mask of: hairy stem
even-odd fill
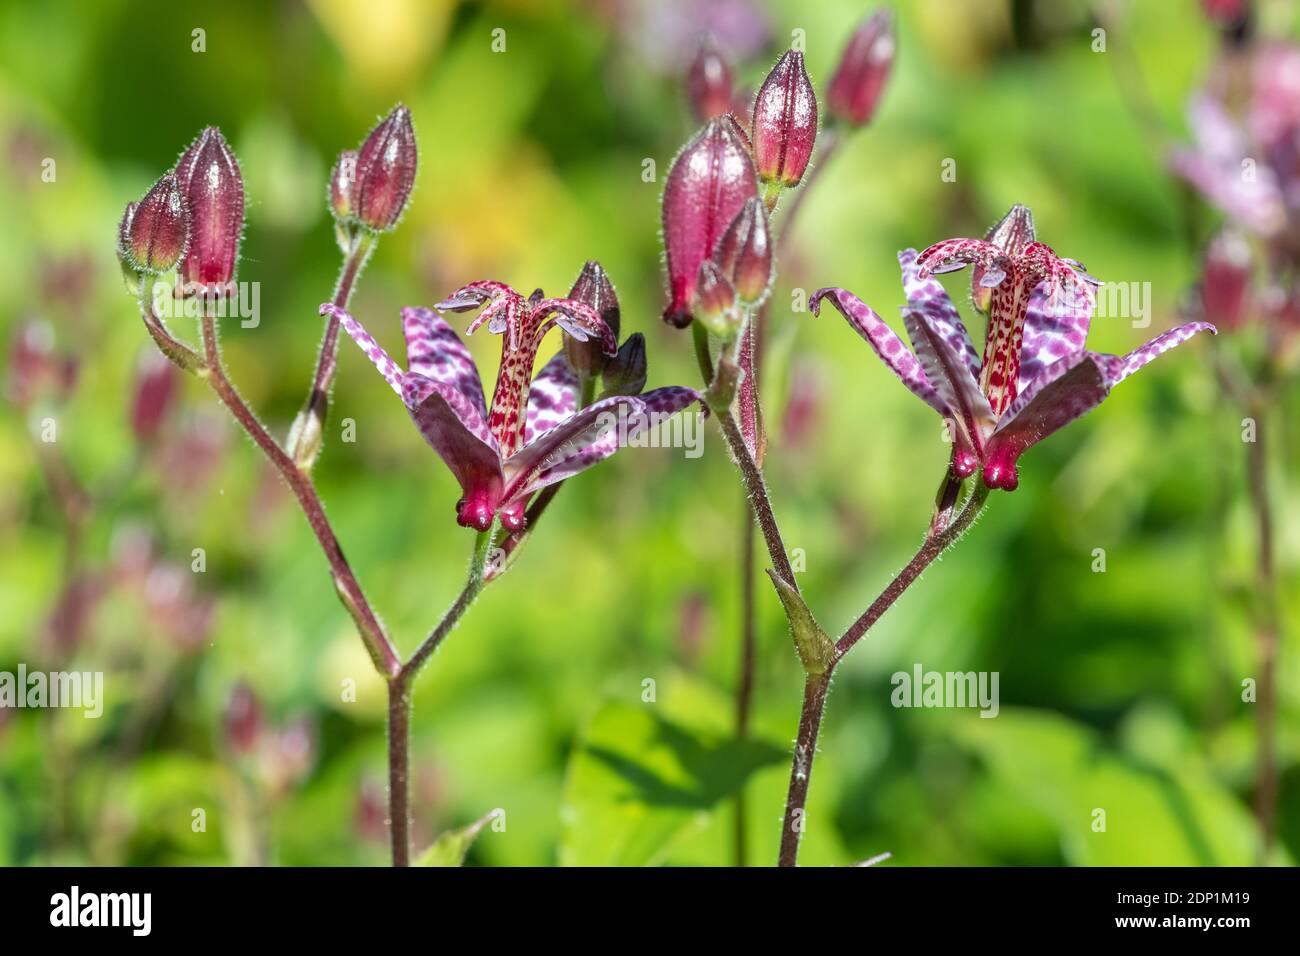
[[[746,486],[750,502],[765,540],[772,563],[776,571],[797,591],[798,587],[771,504],[762,472],[751,456],[735,419],[729,412],[716,414],[720,425]]]
[[[361,638],[381,675],[388,679],[397,674],[401,667],[400,659],[367,600],[343,552],[312,482],[291,460],[244,402],[228,378],[221,359],[214,318],[206,307],[200,320],[205,359],[201,373],[236,420],[280,474],[294,494],[329,564],[337,592],[356,623]]]
[[[985,505],[990,490],[980,482],[975,487],[961,513],[938,534],[929,534],[914,557],[837,642],[834,656],[825,672],[807,677],[789,784],[778,864],[783,867],[796,866],[800,839],[804,827],[806,802],[825,703],[834,669],[853,646],[895,602],[932,562],[970,527]]]
[[[336,372],[340,324],[336,315],[329,315],[327,320],[311,388],[303,410],[303,417],[316,417],[322,429],[328,413],[329,393]],[[363,229],[358,232],[346,254],[332,299],[332,304],[343,309],[347,308],[357,280],[377,243],[377,235]]]
[[[1255,811],[1260,834],[1259,863],[1266,863],[1274,841],[1278,784],[1275,750],[1276,728],[1276,667],[1281,627],[1274,559],[1273,508],[1268,483],[1264,416],[1258,406],[1253,411],[1256,426],[1255,441],[1246,443],[1249,484],[1256,525],[1256,583],[1259,606],[1256,628],[1259,658],[1259,675],[1257,687],[1257,758],[1255,792]]]
[[[740,665],[736,693],[736,736],[739,741],[748,738],[756,666],[755,557],[754,514],[747,497],[743,502],[743,512],[741,550],[741,610],[742,624]],[[736,795],[735,806],[734,836],[736,866],[747,867],[747,816],[746,795],[743,786]]]
[[[388,684],[388,728],[389,825],[392,863],[393,867],[405,867],[411,865],[409,787],[411,699],[410,683],[405,672],[395,676]]]

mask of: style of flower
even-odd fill
[[[527,500],[537,490],[570,477],[605,459],[649,428],[700,399],[693,389],[674,387],[659,388],[643,395],[617,395],[578,409],[579,379],[561,350],[532,378],[534,360],[544,335],[556,325],[576,340],[599,339],[608,355],[616,351],[615,335],[591,307],[572,299],[544,298],[539,290],[527,299],[502,282],[470,282],[435,308],[461,312],[483,307],[468,329],[469,334],[486,323],[490,332],[503,335],[503,351],[490,412],[472,355],[436,309],[408,308],[401,311],[409,368],[404,371],[348,312],[326,303],[320,312],[334,315],[403,401],[424,438],[449,467],[464,492],[456,507],[458,524],[487,531],[497,516],[508,531],[522,529]]]
[[[872,309],[847,290],[829,287],[816,292],[810,306],[817,315],[822,298],[829,299],[905,385],[952,424],[954,443],[951,470],[961,479],[982,470],[985,485],[1010,491],[1018,486],[1017,460],[1029,448],[1101,403],[1113,387],[1159,355],[1202,331],[1216,332],[1211,323],[1196,321],[1171,329],[1124,356],[1092,352],[1084,348],[1094,306],[1090,280],[1076,263],[1056,257],[1049,247],[1031,240],[1018,256],[989,241],[966,239],[939,243],[918,256],[911,248],[899,254],[907,305],[901,311],[915,355]],[[945,290],[931,275],[935,268],[975,262],[984,270],[984,282],[993,288],[988,341],[982,363],[958,312]]]

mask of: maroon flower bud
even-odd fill
[[[156,349],[150,348],[143,353],[137,367],[130,411],[130,421],[133,433],[139,442],[148,443],[153,441],[172,406],[177,395],[180,369]]]
[[[747,138],[731,116],[723,116],[710,121],[683,149],[674,160],[668,174],[662,204],[663,233],[667,266],[670,300],[664,312],[664,320],[678,328],[685,328],[692,320],[691,305],[701,264],[710,256],[717,241],[745,202],[758,193]]]
[[[261,704],[256,694],[247,684],[240,682],[233,689],[227,704],[222,723],[225,740],[231,751],[241,755],[250,753],[257,745],[264,728]]]
[[[596,260],[590,260],[584,266],[569,294],[568,298],[590,306],[609,328],[617,341],[620,325],[620,307],[615,290],[602,266]],[[590,337],[583,342],[566,333],[563,338],[563,346],[569,362],[581,376],[590,377],[600,374],[609,359],[599,338]]]
[[[773,267],[773,253],[767,211],[761,200],[755,198],[747,201],[717,244],[712,258],[734,287],[737,297],[747,306],[752,306],[762,301],[769,289]]]
[[[733,80],[730,66],[712,42],[706,38],[702,43],[690,67],[687,79],[687,93],[692,110],[697,120],[702,123],[731,111],[733,103]]]
[[[604,385],[603,397],[640,395],[644,388],[647,378],[647,362],[645,340],[643,333],[637,332],[629,336],[619,348],[617,354],[608,360],[603,372],[602,381]]]
[[[347,150],[340,154],[331,172],[329,186],[329,200],[332,213],[338,221],[349,221],[353,216],[352,196],[356,177],[358,153],[353,150]]]
[[[695,289],[694,309],[696,317],[711,331],[729,342],[740,325],[740,317],[736,307],[736,293],[732,284],[713,260],[707,260],[700,266]]]
[[[404,210],[414,183],[417,167],[417,147],[409,110],[399,103],[387,117],[376,126],[359,149],[356,162],[356,178],[352,191],[352,211],[359,221],[370,229],[384,231],[393,228]]]
[[[244,188],[238,162],[218,128],[209,126],[205,129],[178,161],[175,172],[190,219],[190,245],[182,267],[182,278],[185,283],[201,286],[208,293],[224,291],[234,279],[244,219]]]
[[[167,173],[154,184],[139,203],[129,207],[120,227],[123,250],[130,264],[140,272],[161,273],[174,268],[185,253],[189,232],[188,219],[181,194],[180,186],[175,176]]]
[[[893,65],[896,47],[893,18],[889,10],[881,10],[862,23],[849,40],[827,90],[828,108],[833,118],[852,126],[863,126],[871,120]]]
[[[1199,291],[1204,318],[1222,329],[1233,330],[1239,328],[1246,319],[1252,268],[1250,248],[1244,237],[1235,231],[1225,230],[1215,235],[1207,248],[1203,262]]]
[[[805,69],[802,53],[791,49],[784,54],[765,79],[755,99],[750,132],[753,140],[754,158],[759,178],[765,182],[786,187],[798,186],[811,157],[817,131],[817,105],[815,93]]]

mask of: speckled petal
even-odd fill
[[[950,416],[949,409],[928,379],[920,363],[888,325],[868,306],[852,293],[840,288],[822,288],[815,293],[809,304],[815,316],[819,314],[821,299],[828,298],[854,329],[862,336],[896,376],[915,394],[943,416]]]
[[[1077,273],[1063,260],[1058,260],[1069,275],[1062,273],[1057,281],[1047,279],[1037,285],[1030,294],[1023,327],[1017,384],[1017,394],[1021,393],[1052,364],[1067,355],[1083,350],[1095,305],[1095,297],[1089,282]]]
[[[967,330],[955,306],[940,283],[931,277],[921,278],[916,262],[918,253],[910,248],[899,252],[898,257],[902,272],[905,296],[910,307],[924,313],[929,323],[948,344],[970,372],[973,377],[978,378],[980,371],[980,360]]]
[[[654,390],[641,396],[617,396],[594,403],[523,449],[505,463],[507,486],[504,499],[507,503],[522,499],[541,488],[572,476],[610,456],[647,428],[655,427],[672,415],[701,400],[699,393],[689,388],[668,387]]]
[[[986,437],[992,430],[996,419],[975,377],[944,335],[942,329],[931,323],[926,312],[904,310],[904,321],[908,334],[928,380],[948,409],[961,434],[961,450],[971,450],[978,456]]]
[[[402,395],[404,371],[385,351],[365,329],[346,311],[326,302],[320,308],[320,314],[333,316],[337,319],[350,336],[369,358],[397,394]]]
[[[1202,331],[1217,335],[1217,329],[1208,322],[1199,321],[1185,324],[1165,332],[1121,358],[1122,363],[1114,383],[1122,381],[1166,351],[1186,341]]]
[[[578,376],[567,359],[564,352],[560,351],[547,363],[533,380],[530,386],[524,438],[525,445],[530,444],[574,414],[577,409],[579,385]]]
[[[403,329],[406,340],[409,372],[434,381],[454,386],[478,411],[481,417],[486,419],[487,412],[481,380],[471,355],[451,326],[433,309],[410,307],[402,310]]]

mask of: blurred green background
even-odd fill
[[[619,287],[624,329],[648,336],[651,385],[698,384],[688,337],[662,325],[658,198],[670,159],[694,128],[680,86],[698,15],[721,18],[752,87],[799,28],[819,92],[865,6],[854,2],[682,3],[224,2],[219,4],[22,2],[0,9],[1,313],[6,344],[35,320],[78,368],[67,404],[6,402],[0,415],[0,668],[103,670],[106,712],[0,711],[0,863],[384,863],[384,696],[295,504],[199,382],[187,381],[156,442],[140,448],[128,423],[131,392],[148,340],[116,270],[117,219],[207,123],[222,127],[243,164],[248,209],[240,279],[261,283],[261,325],[223,335],[232,378],[279,437],[304,399],[338,259],[324,198],[329,165],[399,99],[413,110],[421,162],[411,208],[363,275],[352,311],[400,356],[399,311],[482,277],[564,293],[587,258],[599,258]],[[1224,338],[1189,344],[1123,385],[1101,409],[1027,455],[1018,492],[999,495],[972,534],[904,597],[838,672],[812,788],[802,862],[840,865],[889,850],[898,864],[1227,864],[1253,861],[1254,706],[1241,701],[1241,680],[1257,675],[1250,607],[1253,545],[1239,411],[1219,396],[1208,355]],[[1119,4],[1107,53],[1092,52],[1093,14],[1085,3],[898,2],[899,58],[875,122],[844,145],[809,198],[775,292],[765,401],[772,434],[767,470],[787,543],[805,554],[801,586],[828,630],[847,625],[912,554],[927,523],[948,452],[935,416],[907,393],[837,316],[792,312],[792,290],[845,285],[889,317],[901,300],[895,250],[981,232],[1015,201],[1034,209],[1041,238],[1103,279],[1151,283],[1152,329],[1099,319],[1090,345],[1121,353],[1172,324],[1196,270],[1181,192],[1166,175],[1115,81],[1121,46],[1141,65],[1154,109],[1176,132],[1218,40],[1190,0]],[[417,840],[504,807],[506,827],[477,841],[470,864],[731,863],[731,795],[748,771],[750,859],[774,861],[802,679],[777,601],[762,581],[754,743],[741,751],[729,743],[739,646],[740,484],[712,424],[699,460],[672,450],[631,450],[567,484],[512,572],[490,587],[418,682],[412,733]],[[457,486],[360,352],[345,340],[318,485],[353,567],[402,649],[409,653],[461,587],[472,536],[453,522]],[[1279,671],[1280,863],[1300,853],[1297,431],[1295,391],[1270,422],[1285,632]],[[890,675],[919,663],[931,671],[999,671],[1001,714],[892,708]],[[265,726],[252,753],[239,756],[223,726],[238,685],[257,697]],[[73,537],[41,462],[61,461],[96,498]],[[1269,29],[1296,36],[1293,10],[1265,4]],[[469,343],[489,379],[499,343],[477,336]],[[39,440],[45,418],[58,422],[54,455]],[[957,182],[940,181],[944,159],[956,159]],[[1106,833],[1093,832],[1093,808],[1106,809]],[[658,182],[642,181],[643,159],[657,163]]]

